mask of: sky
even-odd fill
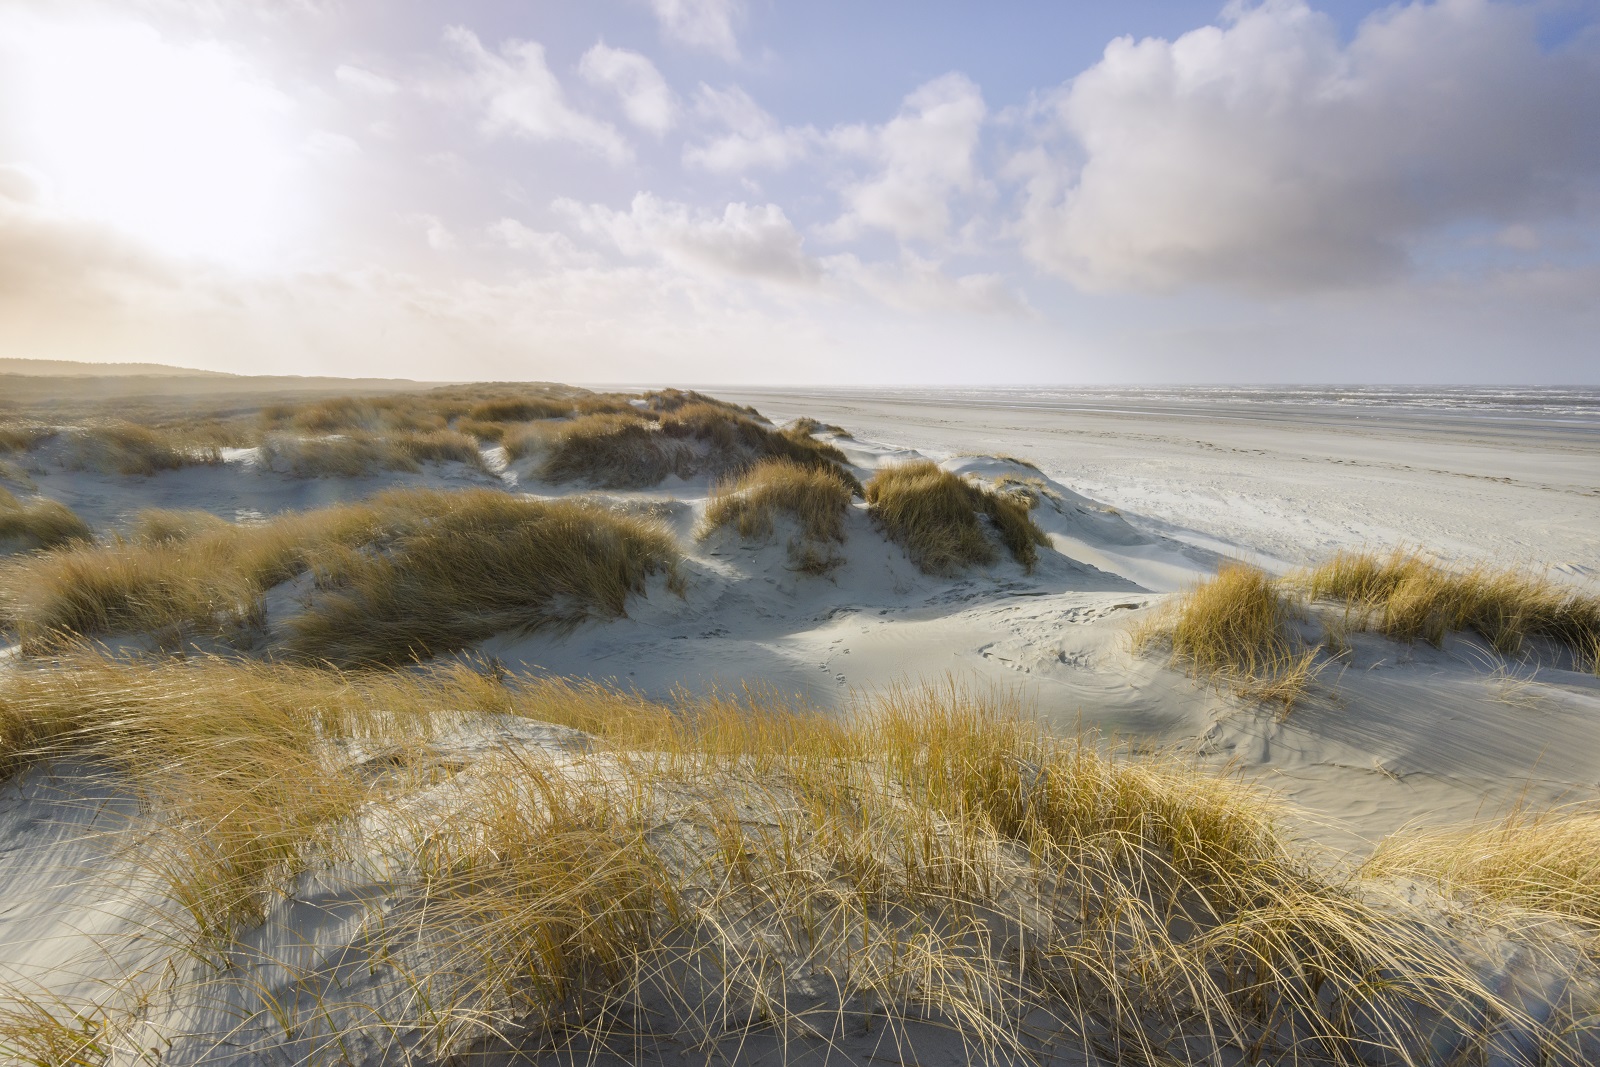
[[[0,0],[0,355],[162,363],[236,372],[673,384],[1600,383],[1600,0],[1367,2],[1123,0],[1117,3],[785,0]]]

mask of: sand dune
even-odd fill
[[[932,398],[770,393],[736,397],[778,417],[807,414],[848,428],[850,437],[822,431],[862,481],[883,467],[929,457],[976,484],[1025,486],[1038,503],[1029,514],[1050,540],[1031,569],[1008,558],[949,577],[926,574],[877,526],[864,500],[852,501],[835,561],[818,575],[796,569],[787,545],[799,533],[781,517],[770,537],[750,542],[729,528],[699,537],[714,480],[670,475],[656,488],[622,491],[542,481],[536,461],[514,462],[486,443],[482,465],[448,462],[354,478],[302,478],[272,467],[257,448],[226,448],[220,462],[135,478],[72,469],[42,450],[26,473],[32,492],[69,504],[104,536],[147,507],[204,509],[233,523],[363,497],[386,487],[487,488],[531,499],[583,498],[661,522],[684,553],[673,574],[654,577],[617,620],[495,636],[446,658],[523,676],[592,681],[662,701],[754,687],[841,716],[901,686],[947,682],[1014,695],[1053,732],[1126,754],[1161,752],[1202,774],[1229,772],[1286,800],[1285,823],[1331,863],[1358,860],[1390,833],[1596,802],[1600,776],[1600,677],[1543,645],[1509,658],[1471,634],[1450,634],[1438,648],[1357,632],[1346,656],[1326,657],[1308,695],[1287,713],[1195,681],[1157,653],[1135,653],[1131,629],[1230,557],[1282,572],[1341,548],[1420,543],[1449,556],[1538,565],[1582,589],[1600,559],[1600,500],[1593,491],[1597,438],[1568,428],[1383,414],[1344,423],[1318,411],[1303,420],[1216,403],[1211,411],[1066,406],[957,403]],[[162,1062],[263,1062],[264,1049],[291,1063],[309,1054],[279,1033],[289,1015],[316,1032],[316,1009],[299,1002],[275,1016],[273,998],[309,996],[303,975],[350,971],[339,990],[350,1004],[395,1004],[409,994],[376,965],[370,924],[397,919],[381,826],[368,825],[361,846],[321,874],[303,874],[233,951],[260,981],[249,987],[217,981],[212,960],[178,955],[156,935],[165,889],[138,858],[147,797],[117,773],[61,757],[13,777],[0,800],[0,980],[59,1005],[95,1004],[171,969],[138,1025]],[[582,734],[507,718],[438,728],[427,751],[453,784],[414,797],[414,804],[471,804],[474,768],[516,752],[567,767],[591,746]],[[278,655],[287,626],[319,593],[298,578],[266,592],[253,657]],[[362,1063],[399,1054],[369,1036],[343,1053]],[[925,1056],[960,1056],[962,1046],[930,1032],[920,1037]],[[782,1057],[782,1041],[762,1031],[745,1056]],[[117,635],[113,647],[143,654],[158,646],[138,635]],[[882,1050],[858,1035],[839,1042],[857,1060]],[[11,647],[0,670],[35,670]],[[189,651],[238,653],[198,638]]]

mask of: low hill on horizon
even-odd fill
[[[0,357],[0,375],[18,375],[35,377],[110,377],[163,376],[229,378],[243,377],[237,374],[154,363],[134,362],[99,363],[82,361],[9,357]]]

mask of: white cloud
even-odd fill
[[[848,209],[826,230],[832,237],[849,240],[871,227],[886,230],[903,240],[913,238],[936,240],[943,238],[950,229],[950,200],[953,195],[972,191],[979,186],[979,175],[973,159],[986,110],[979,87],[961,73],[951,73],[925,84],[906,97],[900,114],[884,125],[838,127],[828,135],[833,145],[845,153],[863,157],[877,164],[878,170],[866,180],[846,186],[842,192]]]
[[[314,158],[332,160],[354,157],[361,153],[360,144],[349,136],[326,130],[316,130],[309,135],[301,146],[303,152]]]
[[[398,92],[400,87],[398,83],[389,78],[356,66],[345,64],[335,69],[335,77],[341,83],[363,93],[377,97],[388,97]]]
[[[1032,310],[1022,296],[1013,290],[1004,277],[996,273],[972,273],[953,277],[947,274],[938,260],[918,256],[908,251],[902,253],[899,262],[863,263],[853,254],[830,256],[824,261],[832,278],[858,288],[881,303],[898,310],[920,313],[960,311],[988,314],[1031,314]]]
[[[582,58],[579,69],[582,76],[592,84],[610,89],[620,98],[626,116],[636,125],[661,137],[673,127],[677,119],[679,108],[677,99],[654,64],[644,55],[628,50],[610,47],[601,42],[593,46]]]
[[[567,102],[563,90],[546,63],[543,46],[533,41],[508,40],[501,45],[498,55],[489,51],[471,30],[455,25],[445,31],[445,39],[469,65],[463,77],[432,89],[436,95],[465,97],[482,107],[481,128],[489,135],[513,135],[537,141],[569,141],[597,152],[613,162],[623,162],[632,156],[629,148],[613,126],[573,109]]]
[[[453,232],[438,216],[426,213],[411,215],[411,220],[421,228],[423,236],[429,248],[435,251],[445,251],[455,248],[458,243]]]
[[[802,236],[778,205],[729,203],[721,214],[694,211],[682,203],[666,201],[650,193],[639,193],[626,212],[570,200],[557,201],[554,207],[587,235],[605,240],[626,256],[659,259],[664,264],[702,277],[769,282],[860,302],[860,298],[897,310],[924,313],[1032,314],[1025,300],[997,273],[974,273],[952,277],[941,262],[904,251],[897,261],[865,262],[849,253],[814,259],[805,252]],[[535,244],[560,235],[531,235]],[[509,229],[499,235],[504,239],[514,236]]]
[[[667,263],[696,273],[797,284],[813,284],[821,276],[817,263],[803,251],[803,239],[779,206],[729,203],[721,215],[691,212],[685,204],[664,201],[648,192],[636,195],[627,213],[567,199],[557,201],[554,208],[571,219],[584,233],[609,239],[626,256],[657,255]]]
[[[695,113],[701,119],[721,125],[728,133],[697,145],[686,146],[682,155],[685,165],[721,174],[738,174],[756,168],[781,170],[804,158],[819,136],[813,127],[784,127],[741,88],[735,85],[721,91],[702,84],[696,96]]]
[[[1333,22],[1298,0],[1271,0],[1257,7],[1229,6],[1222,26],[1199,29],[1173,40],[1119,38],[1053,102],[1060,129],[1078,143],[1066,152],[1035,151],[1018,165],[1028,179],[1020,228],[1024,249],[1036,262],[1086,288],[1162,290],[1200,282],[1260,290],[1310,289],[1380,281],[1407,271],[1412,243],[1454,224],[1512,225],[1594,209],[1600,173],[1600,63],[1592,35],[1561,51],[1541,49],[1534,9],[1480,0],[1448,0],[1386,9],[1366,19],[1346,45]]]
[[[561,233],[534,230],[518,220],[505,217],[487,227],[487,234],[496,242],[511,250],[524,254],[548,267],[557,268],[594,264],[596,257],[577,248],[570,238]]]
[[[735,24],[743,15],[743,0],[648,0],[666,38],[689,47],[709,52],[729,61],[740,58]]]

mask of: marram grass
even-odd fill
[[[1012,494],[978,486],[928,461],[919,461],[880,468],[864,488],[873,516],[890,539],[904,546],[912,561],[927,574],[953,575],[967,567],[992,564],[997,556],[981,515],[1013,559],[1029,569],[1037,560],[1037,547],[1049,545],[1048,538],[1029,516],[1030,506]]]
[[[1187,667],[1195,675],[1241,695],[1282,703],[1286,711],[1304,694],[1316,672],[1316,651],[1302,646],[1292,625],[1300,615],[1298,605],[1263,571],[1241,564],[1225,565],[1215,577],[1195,584],[1148,618],[1134,633],[1135,650],[1159,641],[1169,644],[1174,661]]]
[[[290,620],[289,650],[307,657],[346,665],[397,664],[455,650],[501,632],[570,627],[588,619],[623,616],[628,596],[644,593],[647,579],[659,573],[675,584],[680,553],[671,533],[659,524],[580,501],[531,501],[492,491],[433,494],[427,519],[395,537],[386,552],[353,558],[333,585],[316,596],[308,609]]]
[[[204,659],[136,664],[79,656],[52,667],[0,675],[0,706],[9,724],[34,723],[10,767],[67,755],[106,765],[141,795],[156,828],[144,860],[167,884],[173,908],[160,935],[220,963],[208,991],[250,984],[261,925],[287,920],[301,872],[319,870],[319,893],[335,891],[339,871],[388,871],[370,889],[365,961],[357,973],[310,952],[278,989],[280,1041],[302,1061],[462,1059],[511,1045],[538,1054],[630,1049],[646,1039],[735,1055],[742,1042],[776,1041],[775,1060],[842,1046],[872,1028],[906,1056],[932,1026],[975,1062],[1018,1063],[1054,1047],[1132,1063],[1478,1063],[1494,1033],[1515,1026],[1547,1062],[1569,1065],[1561,1017],[1537,1018],[1500,994],[1453,945],[1474,928],[1470,913],[1432,911],[1301,851],[1282,831],[1274,803],[1241,784],[1176,763],[1111,759],[1090,743],[1047,736],[1009,695],[952,685],[881,692],[840,720],[762,696],[687,698],[670,707],[592,685],[452,670],[365,675]],[[451,762],[453,732],[509,716],[587,730],[582,746],[514,745]],[[0,1009],[0,1040],[28,1034],[35,1048],[75,1048],[74,1021],[37,996]],[[97,1048],[123,1047],[147,995],[133,988],[123,1016],[104,1004],[92,1027]],[[388,866],[347,862],[378,846],[396,849]],[[359,991],[385,988],[397,995],[365,1001]]]
[[[765,541],[774,534],[778,515],[787,516],[798,528],[787,549],[795,569],[810,573],[824,573],[839,561],[831,547],[845,541],[845,521],[851,505],[852,487],[838,473],[824,468],[806,467],[789,460],[765,460],[737,479],[718,486],[709,501],[699,535],[703,539],[722,529],[731,528],[745,541]]]
[[[1433,563],[1416,551],[1396,550],[1385,557],[1363,552],[1340,552],[1327,562],[1292,577],[1311,599],[1340,601],[1356,612],[1356,620],[1398,640],[1423,640],[1438,645],[1449,631],[1470,631],[1479,634],[1503,655],[1517,654],[1530,636],[1544,638],[1568,647],[1581,658],[1592,660],[1600,644],[1600,596],[1564,587],[1544,577],[1511,568],[1472,567],[1452,568]]]
[[[580,502],[539,502],[488,490],[459,491],[395,490],[362,502],[279,516],[261,525],[206,525],[181,537],[155,536],[96,546],[73,547],[0,564],[0,621],[33,654],[85,637],[153,634],[162,639],[214,638],[249,645],[261,639],[267,589],[308,572],[313,578],[310,603],[289,624],[288,649],[297,655],[347,664],[401,662],[455,649],[502,630],[568,626],[590,617],[615,617],[652,574],[674,575],[679,552],[670,534],[654,523]],[[145,521],[172,531],[171,515]]]
[[[586,414],[570,421],[532,423],[504,435],[503,442],[512,458],[538,457],[538,475],[553,483],[585,482],[604,488],[637,489],[656,485],[669,476],[688,478],[702,473],[722,477],[736,476],[768,459],[782,459],[808,467],[833,471],[857,489],[843,452],[806,434],[773,429],[745,410],[687,393],[681,402],[666,405],[662,412],[629,408]]]
[[[94,536],[89,525],[66,505],[41,496],[24,501],[0,486],[0,551],[27,551],[53,548],[91,541]]]

